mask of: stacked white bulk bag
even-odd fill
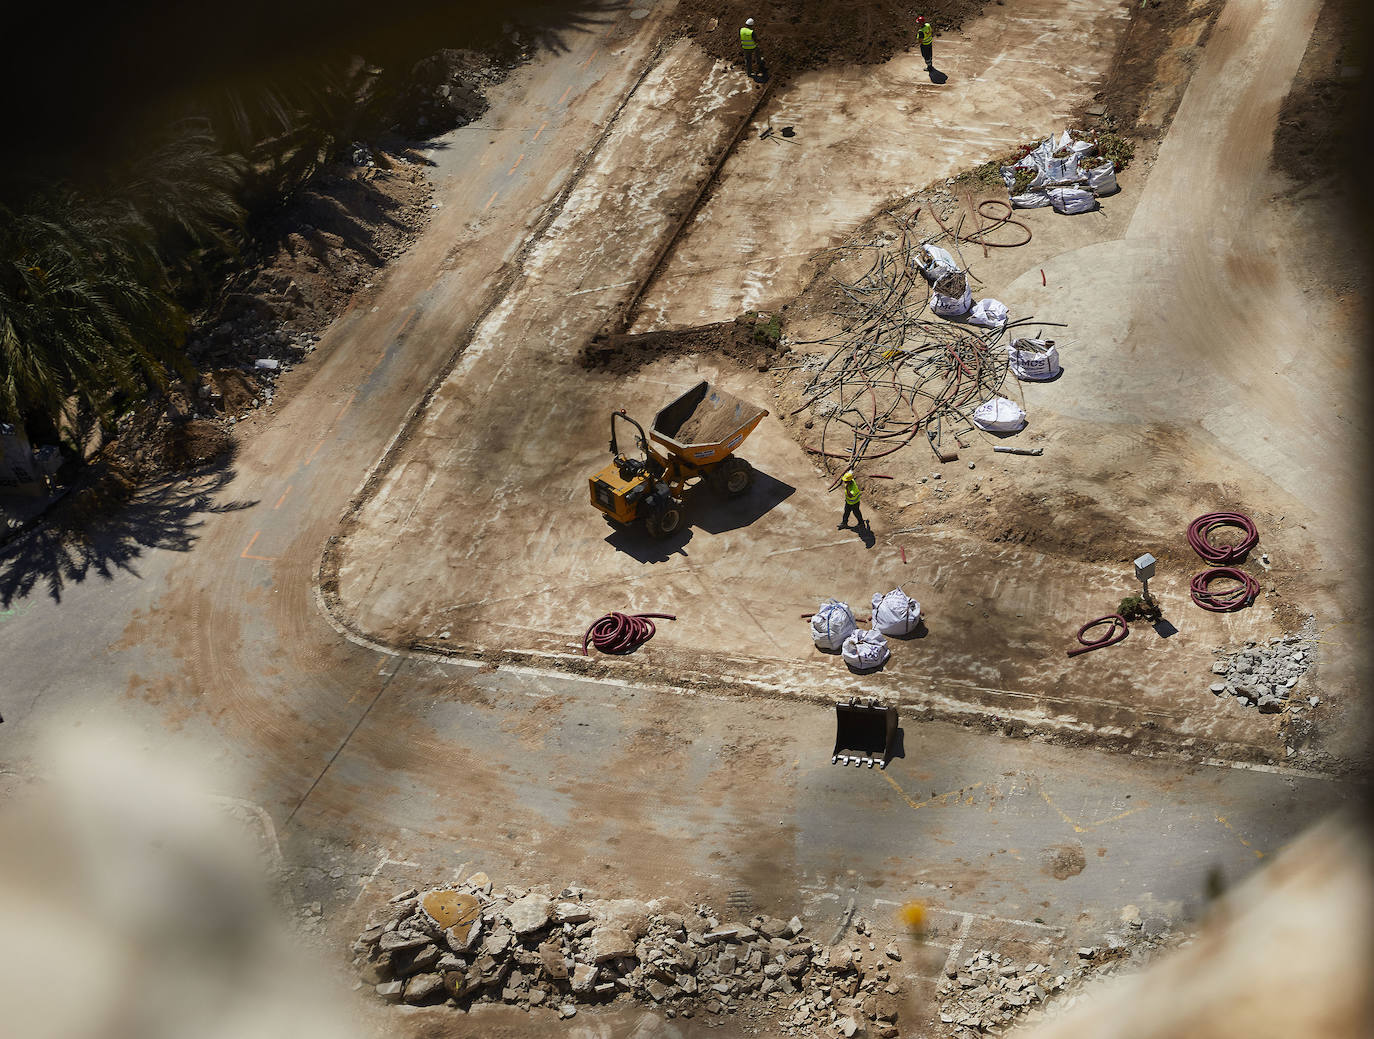
[[[1066,129],[1058,139],[1056,150],[1069,150],[1074,158],[1081,158],[1091,154],[1096,151],[1096,143],[1089,140],[1078,140],[1073,137],[1071,131]]]
[[[920,603],[911,598],[899,587],[887,593],[875,593],[872,599],[872,627],[884,635],[900,636],[909,634],[915,630],[920,622],[921,610]]]
[[[817,648],[832,652],[840,650],[848,637],[855,632],[856,626],[854,615],[848,604],[832,599],[824,601],[811,619],[812,638]]]
[[[986,298],[973,305],[969,311],[967,319],[969,323],[990,328],[1000,328],[1008,322],[1009,310],[1003,303],[994,299]]]
[[[1024,380],[1039,381],[1052,379],[1059,375],[1061,368],[1058,351],[1053,340],[1044,340],[1025,338],[1014,338],[1007,348],[1010,367],[1017,378]]]
[[[933,283],[948,274],[958,272],[960,268],[950,253],[936,246],[926,243],[914,251],[913,260],[926,279]]]
[[[1052,187],[1045,190],[1050,203],[1057,212],[1073,215],[1089,211],[1096,207],[1097,203],[1093,192],[1084,188],[1072,187]]]
[[[1017,432],[1026,425],[1026,412],[1015,402],[999,395],[977,406],[973,413],[972,420],[979,428],[994,432]]]
[[[1103,159],[1098,165],[1084,170],[1087,188],[1092,191],[1094,195],[1100,197],[1111,194],[1120,189],[1115,174],[1115,166],[1113,162]]]
[[[890,652],[887,647],[887,641],[880,632],[856,630],[842,644],[842,656],[846,663],[855,670],[864,671],[879,667],[889,658]]]
[[[956,271],[943,276],[934,284],[931,302],[931,310],[939,316],[949,318],[963,317],[972,307],[972,297],[967,278],[964,274]]]

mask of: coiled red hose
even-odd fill
[[[1246,555],[1258,542],[1258,532],[1252,520],[1244,514],[1233,512],[1215,512],[1198,517],[1189,526],[1187,535],[1190,546],[1205,560],[1215,566],[1226,566],[1243,560]],[[1237,545],[1217,544],[1211,541],[1210,534],[1216,527],[1233,526],[1240,527],[1245,533],[1244,539]]]
[[[1254,577],[1236,567],[1214,567],[1194,576],[1190,584],[1191,596],[1196,605],[1211,612],[1233,612],[1251,604],[1259,591],[1259,583]],[[1215,592],[1210,586],[1212,582],[1219,579],[1233,579],[1241,584]]]
[[[1067,655],[1071,657],[1119,643],[1129,635],[1127,623],[1121,615],[1114,614],[1098,618],[1087,623],[1078,630],[1076,638],[1082,645],[1067,651]],[[1101,638],[1095,639],[1085,638],[1086,633],[1092,628],[1102,624],[1110,624],[1111,628]]]
[[[652,619],[676,620],[675,615],[656,613],[645,613],[629,615],[618,612],[612,612],[595,621],[585,633],[582,649],[583,655],[588,655],[588,641],[603,653],[618,654],[631,653],[654,636],[656,629]]]

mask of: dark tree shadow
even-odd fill
[[[223,467],[204,472],[190,483],[184,476],[164,478],[133,488],[109,472],[95,476],[88,485],[75,489],[54,508],[40,526],[0,548],[0,606],[8,607],[15,601],[27,597],[41,584],[50,598],[59,603],[68,585],[82,583],[92,576],[108,581],[121,572],[141,577],[138,564],[146,552],[154,550],[188,552],[198,539],[204,515],[233,512],[254,506],[256,501],[215,502],[216,495],[225,490],[234,477],[234,470]]]

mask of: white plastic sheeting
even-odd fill
[[[1010,366],[1017,378],[1024,380],[1041,381],[1055,378],[1061,371],[1058,351],[1053,340],[1044,340],[1024,338],[1014,338],[1007,347]]]
[[[1049,198],[1043,191],[1032,190],[1022,194],[1009,197],[1014,208],[1039,208],[1049,206],[1050,202]]]
[[[1026,413],[1022,407],[1012,400],[999,396],[982,403],[974,410],[972,418],[975,425],[982,429],[995,432],[1017,432],[1026,425]]]
[[[1094,194],[1090,191],[1083,188],[1071,187],[1055,187],[1046,189],[1051,204],[1055,210],[1061,213],[1072,215],[1089,211],[1096,207],[1097,203]]]
[[[872,627],[882,634],[898,636],[910,634],[919,625],[921,614],[920,603],[909,597],[900,587],[886,593],[875,593],[872,599]]]
[[[820,649],[833,652],[841,649],[845,641],[857,629],[853,613],[848,604],[832,599],[823,602],[811,619],[812,636],[816,646]]]
[[[1006,324],[1009,316],[1008,308],[998,300],[989,298],[978,301],[969,311],[967,319],[969,323],[990,328],[1000,328]]]
[[[843,643],[841,652],[844,660],[853,669],[863,671],[881,666],[890,656],[886,638],[877,631],[855,630]]]

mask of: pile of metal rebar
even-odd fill
[[[892,454],[920,437],[934,445],[975,429],[970,418],[975,406],[1001,393],[1009,371],[1007,352],[998,345],[1009,328],[1034,321],[1032,317],[995,330],[948,322],[926,313],[930,290],[914,258],[921,245],[911,233],[909,223],[898,221],[902,232],[895,243],[857,247],[875,250],[869,270],[851,283],[835,279],[841,290],[859,309],[859,317],[844,331],[820,340],[797,342],[793,346],[834,346],[802,391],[802,402],[792,415],[810,409],[815,417],[813,431],[802,443],[808,452],[852,466]],[[957,253],[958,230],[928,240],[950,238]]]

